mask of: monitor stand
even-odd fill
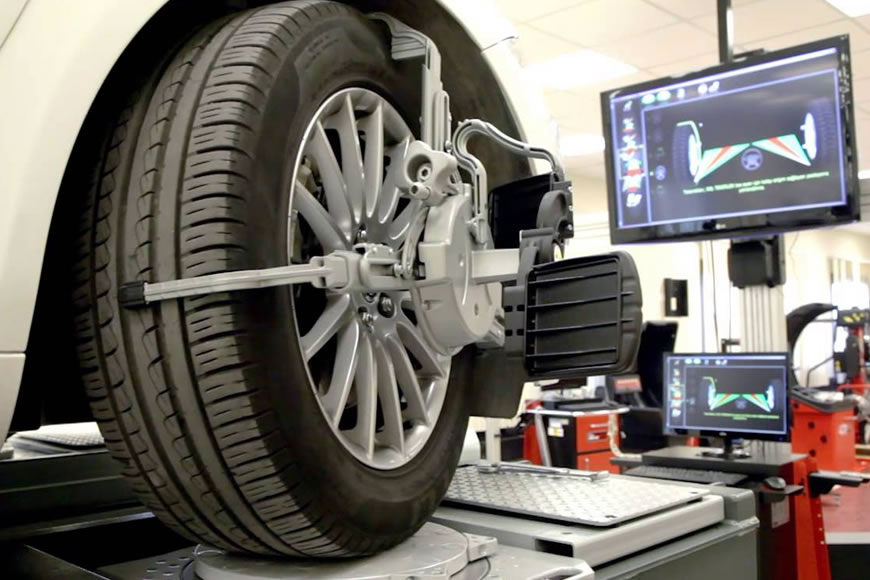
[[[735,448],[731,438],[724,438],[724,448],[712,448],[704,449],[700,454],[701,456],[708,457],[712,457],[731,460],[746,459],[751,457],[750,453],[742,448]]]

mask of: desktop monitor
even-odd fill
[[[611,240],[615,243],[750,236],[856,221],[860,214],[851,73],[848,36],[841,36],[780,51],[742,58],[735,62],[676,77],[669,77],[602,93]]]
[[[704,354],[668,354],[664,356],[665,396],[665,431],[669,434],[721,437],[727,440],[740,438],[785,441],[789,439],[788,377],[790,368],[788,353],[741,353],[727,354],[708,353]]]

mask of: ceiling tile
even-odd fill
[[[650,68],[701,55],[717,49],[716,36],[684,22],[670,25],[614,43],[600,46],[595,49],[639,68]]]
[[[776,50],[844,34],[849,34],[852,51],[858,51],[870,49],[870,33],[849,19],[845,19],[819,26],[815,26],[773,37],[767,37],[746,43],[749,48],[763,48],[767,50]]]
[[[716,3],[711,1],[687,0],[646,0],[649,2],[668,12],[682,18],[688,19],[705,15],[712,15],[716,13]]]
[[[701,55],[660,66],[652,67],[649,70],[656,76],[664,77],[665,76],[678,76],[719,64],[718,52],[711,51]]]
[[[577,5],[588,0],[495,0],[496,4],[506,16],[515,22],[519,23],[552,13],[571,6]]]
[[[865,51],[852,52],[852,77],[857,79],[870,77],[870,50],[863,50]]]
[[[843,18],[843,14],[821,0],[758,0],[748,4],[735,4],[735,19],[734,26],[735,42],[745,44],[761,39],[794,32],[802,29],[832,22]],[[693,23],[712,33],[718,33],[716,14],[709,14],[692,19]]]
[[[746,43],[760,39],[793,32],[805,28],[819,25],[842,19],[844,14],[822,0],[763,0],[744,6],[740,6],[735,9],[735,41],[741,43]]]
[[[690,20],[693,24],[712,34],[718,34],[717,19],[716,14],[711,14],[699,17]]]
[[[557,56],[579,50],[583,47],[543,32],[530,26],[521,24],[516,26],[518,37],[515,45],[523,66],[538,62],[551,59]]]
[[[544,94],[553,116],[560,128],[563,135],[574,134],[601,134],[603,130],[601,121],[600,102],[600,97],[597,92],[589,91],[555,91]]]
[[[651,80],[656,77],[645,71],[637,71],[637,72],[604,82],[586,86],[584,89],[592,92],[597,95],[604,91],[625,87]]]
[[[574,128],[578,128],[583,125],[582,118],[600,110],[600,98],[597,93],[590,91],[545,91],[545,99],[554,118],[558,121],[569,124]]]
[[[603,130],[601,116],[600,92],[607,90],[644,82],[653,78],[648,72],[639,72],[608,83],[572,91],[545,91],[545,97],[554,118],[561,128],[563,135],[576,134],[602,134]]]
[[[673,23],[677,20],[674,16],[640,0],[590,0],[579,5],[532,21],[533,25],[546,33],[554,34],[564,39],[592,46],[607,43]]]

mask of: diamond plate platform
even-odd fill
[[[71,448],[85,448],[103,446],[104,440],[96,422],[49,425],[43,426],[39,430],[23,431],[19,432],[10,438],[10,442],[14,445],[25,440]]]
[[[594,526],[610,526],[681,505],[700,500],[708,491],[701,489],[614,477],[593,481],[579,477],[517,472],[482,473],[477,467],[470,466],[458,469],[444,501],[449,504],[472,506],[508,513],[518,514],[551,520]]]

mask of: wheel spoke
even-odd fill
[[[303,217],[311,228],[326,253],[340,249],[347,249],[349,245],[346,236],[341,230],[336,222],[323,206],[298,180],[294,190],[294,206]]]
[[[383,177],[384,139],[383,110],[383,103],[378,103],[370,115],[360,121],[360,130],[364,132],[366,141],[365,168],[365,198],[366,215],[374,216],[378,207]]]
[[[401,244],[416,214],[420,207],[420,202],[416,200],[412,200],[398,215],[389,226],[388,239],[389,243],[395,248]]]
[[[309,331],[301,339],[304,359],[307,361],[314,357],[341,327],[346,322],[351,309],[351,298],[349,294],[333,295],[328,299],[326,308]]]
[[[404,432],[403,419],[400,404],[398,386],[396,380],[396,371],[390,357],[382,344],[376,344],[375,355],[378,367],[377,376],[377,386],[384,423],[382,431],[379,438],[379,442],[394,449],[404,456]]]
[[[397,336],[391,335],[386,342],[394,365],[396,378],[408,404],[407,410],[410,417],[421,420],[428,425],[429,419],[420,383],[407,352]]]
[[[426,340],[419,328],[412,323],[403,313],[397,316],[397,328],[399,337],[406,348],[410,351],[421,366],[420,374],[424,376],[436,378],[444,378],[444,373],[438,355],[431,347]]]
[[[359,356],[361,331],[359,322],[354,320],[339,331],[332,376],[329,388],[322,400],[326,413],[332,424],[337,426],[346,405],[358,363]]]
[[[362,217],[364,193],[367,189],[367,182],[364,178],[363,162],[358,133],[357,123],[352,100],[350,94],[346,94],[339,111],[329,118],[328,126],[337,130],[340,142],[342,174],[347,190],[347,196],[355,219],[358,224]]]
[[[340,167],[327,137],[322,123],[318,121],[314,126],[305,152],[315,160],[324,189],[329,212],[335,219],[342,231],[348,233],[352,230],[353,222],[347,196],[347,187]]]
[[[410,138],[405,138],[397,145],[390,148],[388,156],[392,160],[382,187],[381,196],[378,203],[376,220],[380,223],[385,224],[390,222],[394,216],[400,196],[398,185],[398,178],[400,173],[403,169],[403,165],[402,161],[404,158],[410,143]]]
[[[320,299],[310,300],[308,294],[293,293],[296,312],[303,313],[316,301],[317,307],[299,327],[301,354],[308,368],[312,393],[317,397],[325,421],[348,455],[373,469],[391,471],[405,465],[425,447],[442,412],[451,360],[431,345],[423,328],[417,327],[408,303],[417,304],[409,291],[370,295],[357,288],[349,292],[319,291]],[[352,248],[356,243],[385,244],[399,252],[410,236],[422,233],[428,209],[418,200],[404,198],[400,186],[405,169],[404,160],[415,137],[401,115],[385,98],[360,86],[339,90],[325,100],[306,127],[303,148],[296,154],[294,183],[288,220],[288,256],[291,263],[304,263],[314,257]]]
[[[371,459],[374,449],[377,409],[378,371],[378,366],[374,357],[372,339],[363,334],[360,341],[359,356],[355,379],[355,388],[357,408],[357,424],[349,436],[354,441],[362,448],[367,458]]]

